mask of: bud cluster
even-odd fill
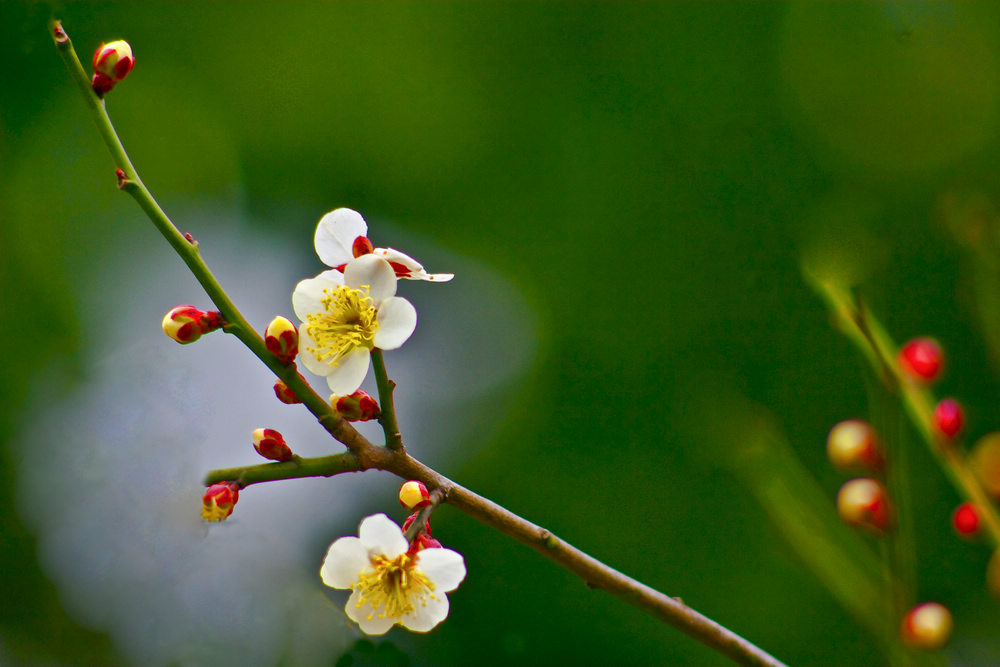
[[[405,534],[418,518],[421,510],[431,505],[430,495],[425,484],[417,480],[409,480],[402,485],[399,492],[399,499],[402,506],[414,512],[403,522],[402,529]],[[432,537],[429,519],[424,522],[423,528],[411,539],[411,550],[418,551],[427,548],[440,548],[442,545],[440,541]]]

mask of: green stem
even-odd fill
[[[125,174],[119,185],[133,196],[177,253],[181,256],[227,321],[226,331],[233,334],[288,386],[333,437],[347,446],[349,454],[211,471],[205,481],[239,481],[243,486],[259,482],[313,476],[328,476],[372,468],[388,471],[402,478],[421,480],[433,491],[437,491],[454,507],[531,547],[582,578],[590,587],[603,589],[676,628],[740,664],[751,666],[784,667],[783,663],[746,640],[680,602],[625,575],[568,544],[542,528],[459,485],[408,455],[402,446],[392,404],[392,384],[387,377],[380,350],[372,353],[378,383],[387,447],[377,447],[341,418],[299,375],[294,364],[284,364],[267,351],[262,338],[248,324],[200,257],[196,244],[181,235],[139,179],[107,115],[103,101],[97,98],[66,34],[57,20],[52,25],[54,40],[73,78],[78,83],[116,164]]]
[[[830,283],[814,281],[814,286],[831,308],[845,334],[865,355],[873,369],[890,391],[898,392],[903,408],[950,481],[962,497],[976,506],[985,527],[985,533],[994,549],[1000,546],[1000,515],[972,472],[959,448],[939,435],[934,425],[933,413],[935,401],[931,391],[907,378],[896,361],[897,347],[882,325],[844,289]]]
[[[396,450],[402,448],[402,440],[396,418],[394,407],[394,393],[395,383],[388,378],[381,349],[376,348],[371,351],[372,362],[379,396],[380,412],[379,420],[384,432],[386,445],[389,449]]]

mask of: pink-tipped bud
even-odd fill
[[[421,532],[414,539],[411,544],[411,551],[419,551],[428,548],[442,548],[442,543],[438,540],[425,533]]]
[[[366,392],[361,389],[348,396],[339,396],[335,394],[330,396],[330,402],[333,408],[347,421],[366,421],[377,419],[381,413],[377,401]]]
[[[952,514],[952,523],[954,528],[959,535],[968,538],[975,537],[979,532],[981,524],[979,512],[974,503],[967,502],[958,506]]]
[[[302,402],[280,378],[274,383],[274,392],[276,396],[282,403],[289,404],[298,404]]]
[[[861,420],[845,420],[835,425],[831,430],[827,439],[827,450],[828,458],[834,466],[841,470],[864,469],[874,471],[881,470],[884,462],[881,445],[871,425]]]
[[[403,508],[413,511],[423,508],[430,504],[430,495],[427,488],[424,483],[416,480],[409,480],[402,485],[399,492],[399,500]]]
[[[165,334],[177,342],[183,344],[188,344],[196,341],[204,334],[220,328],[224,323],[220,313],[214,311],[208,312],[203,311],[190,305],[179,305],[170,310],[164,317],[162,321],[162,327]]]
[[[354,257],[356,258],[366,254],[371,254],[374,249],[373,245],[367,236],[358,236],[352,244],[352,252]]]
[[[864,478],[857,478],[849,481],[842,486],[837,496],[837,511],[842,520],[849,524],[870,530],[878,534],[882,534],[887,530],[891,522],[892,514],[885,488],[878,482],[872,479]]]
[[[93,59],[93,66],[95,73],[92,82],[92,87],[99,96],[109,92],[116,84],[127,76],[134,66],[135,61],[130,45],[123,40],[117,40],[106,44],[102,44],[95,52]]]
[[[903,372],[912,380],[923,383],[931,383],[939,378],[943,367],[943,353],[941,347],[935,340],[928,338],[920,338],[909,341],[902,347],[899,353],[898,361]]]
[[[901,624],[901,636],[905,644],[914,648],[931,651],[940,649],[947,644],[951,636],[953,625],[952,615],[947,608],[937,602],[928,602],[917,606],[910,610],[904,617]]]
[[[298,352],[298,343],[299,339],[298,332],[294,324],[285,317],[276,316],[267,327],[264,334],[266,348],[283,363],[289,363],[294,360]]]
[[[259,428],[254,430],[252,435],[254,448],[262,457],[276,461],[288,461],[294,456],[282,435],[276,430],[264,428]]]
[[[938,403],[934,410],[934,423],[938,431],[948,439],[954,438],[963,428],[965,420],[964,412],[960,404],[951,398],[942,400]]]
[[[202,518],[206,521],[213,522],[222,521],[231,515],[239,496],[239,485],[234,482],[220,482],[208,487],[203,497]]]

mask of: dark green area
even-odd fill
[[[950,372],[941,389],[968,403],[972,437],[996,429],[997,353],[988,346],[997,308],[996,273],[982,267],[992,251],[944,223],[963,202],[999,198],[1000,20],[991,5],[967,3],[330,3],[68,3],[61,6],[0,2],[0,166],[0,335],[5,381],[0,388],[0,436],[7,442],[0,480],[0,632],[4,651],[21,662],[112,663],[108,640],[72,624],[35,561],[34,542],[15,511],[16,431],[29,379],[54,357],[77,363],[87,351],[79,339],[75,273],[105,258],[108,238],[131,244],[163,243],[115,184],[107,154],[46,33],[51,12],[63,20],[83,59],[103,40],[125,37],[135,47],[137,70],[109,98],[109,109],[144,180],[167,208],[215,195],[253,220],[284,220],[267,231],[306,247],[319,214],[338,205],[385,217],[489,264],[524,292],[540,322],[540,355],[523,383],[507,389],[516,407],[481,455],[444,472],[624,571],[688,603],[794,665],[883,664],[878,641],[853,621],[795,554],[734,465],[743,447],[729,397],[742,396],[786,438],[831,502],[843,478],[826,465],[822,445],[831,424],[848,417],[896,418],[868,413],[865,367],[801,276],[802,247],[847,259],[874,310],[897,338],[934,334],[948,350]],[[465,555],[471,575],[452,599],[452,616],[429,636],[392,635],[414,664],[721,664],[721,658],[677,632],[577,580],[531,551],[455,512],[441,511],[434,532]],[[986,550],[953,539],[946,520],[957,498],[916,438],[910,438],[920,599],[935,598],[956,612],[956,647],[981,641],[995,657],[997,608],[982,588]],[[381,655],[368,643],[334,664],[365,664]],[[140,228],[115,228],[125,218]]]

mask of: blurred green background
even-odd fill
[[[947,518],[959,499],[887,398],[872,387],[859,354],[832,328],[824,306],[802,277],[802,261],[858,286],[896,339],[935,335],[949,352],[949,372],[940,389],[968,405],[970,440],[997,428],[999,311],[996,198],[1000,195],[1000,7],[992,3],[133,3],[42,3],[0,2],[0,297],[4,378],[0,391],[0,434],[7,443],[0,471],[0,656],[12,663],[117,664],[126,661],[108,625],[63,609],[60,591],[36,559],[37,534],[23,519],[18,492],[29,398],[67,393],[41,373],[54,362],[76,370],[73,382],[87,386],[84,275],[121,271],[121,248],[155,246],[170,253],[130,199],[116,190],[108,155],[48,35],[47,21],[60,17],[85,62],[100,42],[125,37],[136,51],[137,69],[109,97],[108,108],[142,177],[169,213],[211,205],[302,256],[302,277],[320,270],[310,252],[314,225],[324,211],[346,205],[428,239],[444,251],[485,263],[533,309],[537,349],[523,373],[467,412],[491,415],[470,456],[436,457],[440,470],[636,578],[684,601],[793,665],[887,664],[881,637],[876,543],[837,526],[831,504],[843,477],[824,462],[825,433],[841,418],[871,418],[910,451],[916,601],[935,599],[953,610],[957,631],[944,659],[965,666],[1000,662],[999,610],[982,585],[988,550],[953,538]],[[452,599],[452,617],[426,637],[394,631],[386,638],[414,664],[724,664],[724,660],[684,635],[595,590],[521,545],[445,507],[438,515],[434,533],[466,556],[470,576]],[[306,562],[318,562],[332,537],[353,532],[361,513],[316,539]],[[433,325],[458,330],[477,312],[452,312]],[[363,513],[398,510],[389,493]],[[487,340],[463,365],[493,353]],[[131,290],[142,295],[143,276],[128,275]],[[377,245],[404,245],[373,232]]]

